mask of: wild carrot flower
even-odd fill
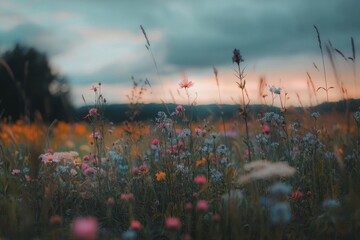
[[[139,221],[135,220],[134,220],[131,222],[130,229],[135,230],[140,230],[142,227],[141,223]]]
[[[165,222],[166,228],[173,230],[178,230],[180,229],[182,224],[181,223],[180,219],[175,217],[168,217]]]
[[[195,182],[196,183],[200,185],[202,185],[206,183],[207,181],[206,177],[203,175],[199,175],[197,176],[196,176],[194,180]]]
[[[79,217],[74,220],[72,224],[71,230],[73,238],[79,240],[92,240],[96,239],[96,237],[98,229],[98,223],[96,218],[94,217]]]
[[[193,82],[188,80],[187,78],[183,79],[179,84],[179,85],[181,88],[185,88],[186,89],[191,87],[192,85],[193,87]]]
[[[160,181],[165,180],[166,174],[165,172],[161,171],[157,173],[156,172],[156,177],[157,181]]]
[[[208,202],[205,200],[199,200],[196,205],[196,210],[200,212],[207,212],[208,210]]]

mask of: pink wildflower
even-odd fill
[[[194,180],[195,182],[196,183],[200,185],[202,185],[206,183],[207,181],[206,177],[203,175],[199,175],[197,176],[196,176]]]
[[[182,224],[181,223],[180,219],[175,217],[168,217],[165,222],[166,228],[174,230],[178,230],[180,229]]]
[[[182,89],[183,88],[187,89],[188,88],[192,86],[193,86],[193,82],[188,80],[187,78],[183,79],[179,84],[179,85]]]
[[[82,170],[87,170],[85,169],[89,168],[89,165],[85,163],[84,162],[81,166]]]
[[[134,219],[131,223],[130,228],[133,230],[140,230],[142,227],[141,223],[139,221],[135,220]]]
[[[155,137],[152,141],[152,145],[157,146],[159,144],[159,140],[156,138]]]
[[[97,108],[91,108],[89,111],[89,116],[93,116],[97,114],[98,110]]]
[[[176,112],[176,113],[180,113],[185,112],[185,108],[183,106],[179,105],[175,108]]]
[[[200,128],[196,128],[195,131],[195,132],[197,136],[201,136],[203,133],[203,132]]]
[[[268,134],[270,133],[270,129],[269,125],[266,124],[264,125],[262,131],[263,129],[263,133]]]
[[[73,238],[79,240],[92,240],[96,239],[96,237],[98,229],[98,223],[96,218],[94,217],[79,217],[74,220],[72,224],[71,230]]]
[[[220,214],[217,213],[213,215],[212,218],[214,222],[220,222],[221,218]]]
[[[90,159],[91,158],[87,155],[86,154],[83,158],[84,161],[89,161]]]
[[[62,219],[61,220],[61,216],[57,215],[53,215],[50,217],[49,224],[52,225],[58,225],[60,224]]]
[[[189,210],[188,211],[192,210],[193,206],[191,202],[187,202],[185,205],[185,210]]]
[[[208,202],[205,200],[199,200],[196,205],[196,210],[200,212],[207,212],[208,210]]]
[[[292,193],[292,198],[295,199],[299,199],[303,197],[303,193],[298,190],[296,190],[296,191]]]
[[[93,168],[89,167],[84,170],[84,174],[88,176],[91,175],[97,171]]]
[[[134,195],[132,193],[128,193],[128,194],[125,193],[120,195],[120,199],[124,201],[133,201],[134,199]]]
[[[18,169],[13,169],[11,173],[13,175],[18,175],[21,171]]]

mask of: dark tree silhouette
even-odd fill
[[[53,71],[46,55],[33,48],[16,44],[14,48],[5,52],[1,55],[0,62],[0,116],[10,118],[14,120],[25,118],[32,120],[38,112],[45,121],[53,121],[54,119],[65,120],[69,120],[72,112],[73,108],[70,102],[69,93],[69,88],[66,79]]]

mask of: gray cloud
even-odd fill
[[[61,53],[74,46],[75,46],[76,42],[73,38],[76,37],[78,42],[80,36],[68,35],[57,32],[55,29],[48,29],[36,24],[30,23],[23,23],[7,31],[0,32],[0,42],[1,46],[7,48],[11,48],[15,43],[19,43],[34,47],[42,51],[46,52],[49,56],[53,56]]]
[[[360,22],[358,18],[358,9],[360,9],[360,1],[354,1],[347,0],[343,1],[292,1],[293,5],[288,1],[273,1],[263,2],[262,5],[255,1],[250,4],[214,5],[203,10],[199,8],[191,22],[177,22],[177,29],[168,32],[167,37],[168,49],[167,61],[182,68],[187,67],[231,64],[231,52],[234,47],[239,48],[243,53],[245,59],[250,58],[254,59],[266,56],[284,56],[293,54],[318,51],[317,38],[313,27],[315,23],[319,28],[324,41],[331,40],[339,49],[349,49],[349,42],[350,36],[359,37]]]

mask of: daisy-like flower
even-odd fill
[[[193,87],[193,82],[188,80],[187,78],[183,79],[179,84],[179,85],[181,88],[185,88],[186,89],[191,87],[192,85]]]

